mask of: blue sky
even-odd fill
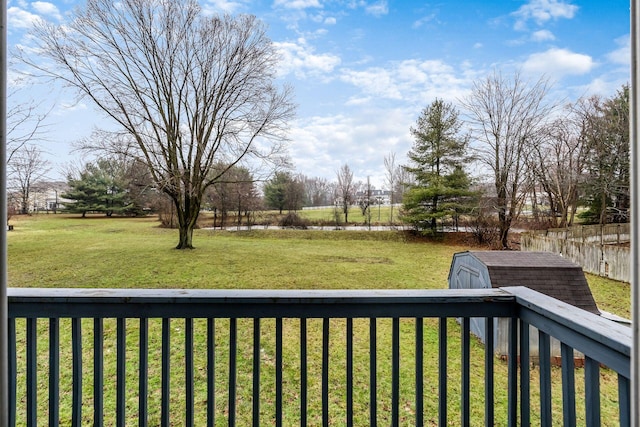
[[[629,0],[566,0],[438,1],[434,2],[378,0],[200,0],[205,12],[252,13],[267,23],[270,36],[283,55],[279,78],[294,85],[298,114],[291,126],[289,151],[296,171],[333,180],[337,171],[345,162],[353,169],[357,179],[365,181],[368,175],[380,189],[384,177],[383,157],[393,151],[401,163],[413,143],[409,130],[422,109],[438,97],[456,104],[467,95],[471,85],[496,69],[507,75],[518,70],[526,78],[536,80],[545,74],[554,83],[551,98],[568,102],[587,95],[612,96],[629,78]],[[49,89],[46,103],[55,107],[49,119],[51,135],[43,146],[56,166],[52,172],[54,178],[64,164],[75,158],[69,151],[71,142],[90,135],[93,126],[106,126],[102,116],[89,104],[75,103],[73,93]],[[26,35],[31,22],[40,18],[60,23],[70,9],[83,2],[70,0],[46,1],[10,0],[8,5],[9,45],[30,43]],[[43,98],[43,88],[32,88],[30,95]]]

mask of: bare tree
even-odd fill
[[[316,177],[311,177],[303,176],[302,179],[304,184],[306,204],[310,206],[325,206],[330,204],[330,200],[331,192],[329,183],[326,178]]]
[[[353,204],[355,195],[355,184],[353,178],[353,173],[348,165],[344,164],[337,172],[337,199],[336,203],[340,205],[345,219],[345,224],[348,224],[348,215],[350,206]]]
[[[35,184],[46,176],[51,169],[49,162],[42,157],[40,149],[34,145],[22,145],[22,147],[13,153],[11,160],[8,164],[8,177],[10,184],[17,193],[19,201],[21,214],[28,214],[31,194]]]
[[[274,84],[279,55],[266,33],[264,24],[252,16],[211,16],[204,14],[196,0],[174,1],[152,0],[88,0],[86,7],[75,10],[70,21],[57,26],[42,21],[35,25],[34,35],[42,56],[57,66],[22,57],[43,74],[63,81],[89,99],[118,125],[126,137],[97,148],[127,152],[147,165],[158,189],[168,195],[176,208],[179,228],[178,249],[193,248],[192,238],[205,190],[223,176],[227,169],[211,174],[216,163],[229,167],[279,161],[287,124],[294,112],[290,88],[279,89]]]
[[[496,194],[496,207],[500,231],[500,242],[503,248],[508,248],[508,235],[513,221],[518,217],[527,193],[527,159],[531,146],[537,142],[546,119],[553,107],[544,101],[550,87],[547,79],[542,78],[532,84],[523,80],[518,72],[509,79],[497,71],[483,80],[474,82],[471,93],[463,103],[468,112],[469,120],[475,138],[478,159],[492,172]]]
[[[396,156],[395,152],[391,152],[386,156],[384,157],[385,175],[385,182],[389,189],[390,193],[390,222],[393,226],[393,213],[394,201],[395,187],[397,182],[398,174],[396,162]]]
[[[6,151],[7,163],[10,163],[13,157],[25,144],[43,140],[46,127],[45,121],[50,111],[42,111],[42,105],[34,100],[28,100],[20,103],[22,89],[29,86],[23,86],[24,82],[19,81],[7,95],[7,136],[6,134],[7,144]]]
[[[579,197],[579,188],[584,179],[585,161],[584,116],[580,112],[583,108],[576,108],[584,102],[580,101],[575,105],[567,106],[567,114],[552,121],[545,131],[543,139],[533,147],[529,166],[536,182],[547,197],[549,210],[549,216],[552,226],[559,227],[571,226],[576,213]]]
[[[410,187],[415,184],[415,176],[400,165],[396,170],[396,182],[395,186],[394,195],[395,199],[392,197],[392,203],[402,202],[404,198],[405,194]]]
[[[220,228],[224,227],[229,212],[236,211],[236,225],[240,227],[243,215],[246,218],[248,226],[250,221],[251,213],[257,209],[260,205],[258,192],[255,181],[249,170],[243,167],[235,167],[228,170],[225,165],[218,165],[215,169],[227,169],[227,171],[221,179],[207,189],[205,196],[208,207],[213,210],[214,214],[213,226],[216,227],[218,215],[220,215]]]
[[[369,230],[371,230],[371,206],[374,201],[372,197],[372,193],[374,189],[370,182],[370,178],[368,175],[366,183],[357,184],[360,189],[358,193],[358,203],[367,224]]]

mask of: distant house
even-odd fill
[[[383,190],[370,190],[369,193],[370,205],[387,205],[391,203],[391,191]],[[355,195],[356,204],[361,204],[361,202],[367,199],[367,191],[358,191]]]
[[[62,181],[43,181],[34,184],[30,187],[29,196],[27,207],[28,213],[57,211],[64,208],[64,204],[67,200],[62,198],[61,194],[67,192],[69,188],[66,182]],[[21,212],[22,197],[20,193],[16,191],[8,191],[8,207],[16,212]]]

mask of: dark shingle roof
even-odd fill
[[[552,253],[540,252],[494,251],[469,251],[470,255],[475,257],[487,267],[492,287],[519,286],[525,286],[537,291],[596,314],[600,314],[581,267],[574,263]]]

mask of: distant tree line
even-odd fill
[[[609,98],[590,96],[559,107],[547,101],[548,84],[544,79],[527,83],[517,74],[508,78],[496,73],[474,84],[472,92],[459,106],[437,99],[423,109],[410,130],[415,142],[407,154],[408,164],[399,165],[393,152],[384,157],[384,182],[392,203],[403,203],[397,218],[424,233],[436,233],[446,225],[464,225],[472,230],[482,242],[494,240],[501,246],[509,247],[508,231],[526,212],[526,219],[541,227],[569,227],[577,220],[589,223],[626,222],[629,217],[629,88],[625,85]],[[204,192],[202,208],[213,213],[212,227],[257,223],[260,212],[274,210],[281,214],[295,212],[306,206],[334,206],[336,223],[349,223],[350,207],[359,206],[366,223],[371,224],[371,207],[378,203],[371,195],[374,188],[369,182],[356,181],[348,163],[335,171],[335,181],[295,173],[292,168],[278,170],[266,181],[258,180],[247,167],[217,162],[208,173],[217,179]],[[126,155],[110,155],[86,164],[82,169],[68,176],[69,191],[60,195],[67,211],[76,213],[101,212],[108,216],[158,213],[165,226],[179,226],[174,203],[159,189],[146,164]],[[8,163],[9,178],[21,213],[28,213],[31,192],[50,170],[49,162],[43,159],[40,150],[32,144],[22,144],[13,151]],[[483,169],[484,174],[474,176],[471,170]]]

